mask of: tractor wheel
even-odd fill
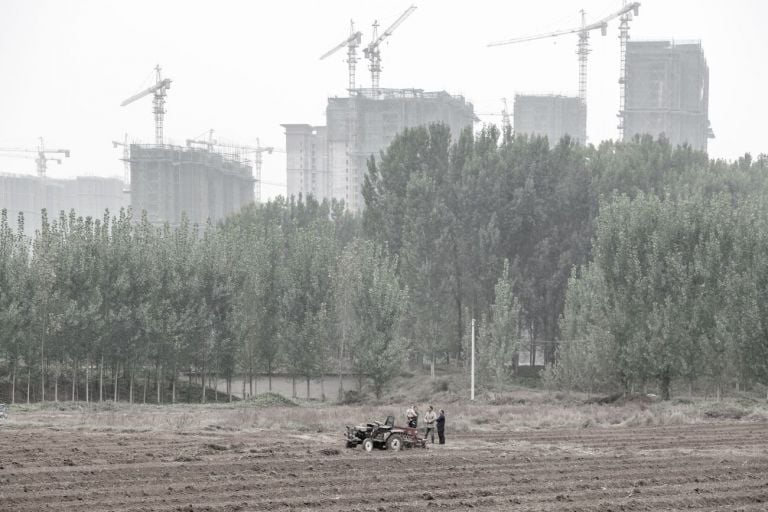
[[[363,442],[362,444],[363,448],[366,452],[370,452],[372,451],[374,447],[374,443],[372,439],[370,438],[366,438]]]
[[[388,449],[394,451],[400,451],[403,446],[403,441],[402,437],[398,434],[392,434],[388,439],[386,444]]]

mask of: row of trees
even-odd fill
[[[561,386],[585,390],[604,389],[638,389],[657,383],[664,399],[669,399],[672,382],[679,380],[691,386],[702,381],[711,385],[719,398],[723,388],[728,385],[768,384],[768,211],[762,197],[749,197],[737,202],[730,195],[722,194],[706,197],[698,193],[690,196],[661,198],[642,194],[632,200],[623,196],[602,207],[598,222],[592,261],[578,270],[569,283],[562,333],[568,342],[562,344],[558,364],[548,370]]]
[[[19,387],[40,400],[63,398],[59,380],[70,382],[72,400],[136,399],[135,383],[143,381],[144,401],[148,384],[154,388],[156,402],[177,399],[177,376],[184,373],[201,381],[200,400],[205,400],[205,386],[215,387],[222,377],[231,396],[234,375],[244,375],[243,392],[252,392],[256,371],[271,377],[278,369],[293,375],[295,396],[297,378],[309,380],[336,369],[372,378],[378,394],[399,365],[403,354],[398,328],[407,296],[396,275],[396,257],[372,243],[355,237],[356,223],[337,205],[276,201],[264,207],[252,206],[220,226],[209,225],[201,231],[185,223],[174,229],[152,227],[144,217],[137,222],[127,212],[95,221],[64,214],[50,223],[46,215],[32,240],[23,235],[23,217],[14,231],[3,211],[0,226],[0,349],[14,400]],[[120,389],[127,389],[127,396],[119,397]]]
[[[760,322],[744,320],[744,314],[757,318],[758,291],[746,292],[747,281],[762,283],[756,252],[765,251],[756,241],[766,234],[758,207],[768,191],[768,159],[746,156],[734,162],[712,160],[688,147],[672,148],[664,138],[638,137],[627,143],[607,141],[597,146],[578,147],[565,138],[552,148],[545,139],[501,134],[492,126],[475,135],[465,132],[454,145],[444,126],[406,130],[377,161],[371,160],[364,190],[366,208],[362,218],[365,235],[400,254],[400,277],[412,285],[412,323],[418,332],[419,350],[433,361],[437,355],[460,356],[467,345],[467,318],[480,318],[479,357],[489,383],[498,384],[514,370],[519,352],[526,347],[533,365],[537,347],[543,347],[547,363],[560,362],[547,375],[563,386],[587,389],[628,388],[658,384],[665,396],[676,379],[685,379],[691,387],[699,380],[719,388],[725,380],[768,384],[768,379],[758,363],[768,346],[768,339],[760,336]],[[710,284],[705,306],[692,296],[705,270],[710,281],[729,276],[728,291]],[[711,243],[732,247],[702,271],[698,250],[712,251]],[[633,239],[617,211],[635,210]],[[652,271],[641,266],[646,251],[654,251]],[[698,247],[704,228],[712,231],[710,246]],[[611,259],[618,254],[628,259],[623,268]],[[597,307],[609,325],[593,320]],[[663,282],[651,285],[645,271]],[[722,265],[738,265],[727,273]],[[751,335],[744,334],[745,325],[751,325]]]
[[[178,376],[225,382],[230,393],[235,375],[245,375],[243,393],[252,392],[255,374],[283,372],[306,382],[331,372],[351,372],[380,394],[405,359],[430,365],[466,361],[469,318],[479,319],[478,357],[487,382],[501,384],[508,378],[522,349],[527,347],[535,364],[536,345],[548,347],[544,358],[553,363],[559,345],[559,363],[547,375],[564,386],[590,388],[659,383],[666,388],[676,379],[762,380],[761,370],[750,362],[766,344],[757,336],[760,325],[722,310],[726,295],[733,309],[756,312],[745,305],[746,276],[758,277],[761,235],[746,235],[762,228],[759,198],[768,191],[766,160],[709,161],[705,154],[648,137],[584,147],[565,139],[551,147],[546,139],[503,134],[491,125],[475,135],[466,130],[454,142],[446,126],[437,125],[406,130],[370,164],[363,191],[366,207],[361,216],[352,216],[340,205],[300,198],[250,206],[218,225],[156,228],[126,212],[99,220],[77,218],[75,213],[44,221],[30,240],[4,216],[0,222],[0,367],[14,387],[21,386],[41,399],[57,396],[62,373],[78,397],[119,398],[119,381],[127,384],[127,399],[134,399],[134,381],[153,382],[157,401],[175,400]],[[730,289],[700,287],[699,281],[727,277]],[[725,246],[719,254],[699,242],[705,232]],[[717,372],[707,347],[729,354]],[[733,339],[733,329],[753,325],[752,334]]]

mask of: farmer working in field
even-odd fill
[[[431,443],[434,444],[434,432],[435,422],[437,418],[437,415],[434,410],[432,405],[430,405],[427,412],[424,416],[425,432],[424,436],[425,440],[431,435]]]

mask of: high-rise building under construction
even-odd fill
[[[203,149],[166,145],[153,145],[132,144],[130,148],[131,204],[135,217],[145,211],[150,222],[157,224],[167,223],[178,226],[184,213],[192,224],[204,224],[209,220],[216,222],[254,201],[254,179],[251,166],[238,158],[231,158],[227,155]]]
[[[586,143],[586,108],[584,102],[578,97],[573,97],[558,95],[516,95],[514,105],[514,133],[519,134],[535,135],[547,137],[551,146],[556,145],[563,137],[568,136],[578,143],[582,144]]]
[[[94,220],[101,220],[106,212],[111,216],[118,215],[120,209],[128,205],[127,195],[123,191],[123,180],[119,178],[88,176],[80,176],[73,179],[58,179],[30,175],[0,174],[0,209],[6,209],[10,224],[15,228],[19,213],[23,214],[26,234],[30,235],[40,228],[42,217],[41,210],[46,209],[49,221],[57,219],[62,211],[68,216],[72,209],[78,217],[90,217]]]
[[[458,138],[462,130],[477,121],[472,104],[460,96],[451,95],[446,92],[426,92],[420,89],[357,89],[350,91],[350,97],[329,98],[326,113],[327,126],[311,126],[307,124],[285,124],[287,160],[287,196],[312,196],[317,200],[330,199],[343,200],[351,211],[363,210],[362,186],[367,168],[367,160],[372,156],[378,157],[380,151],[386,149],[400,131],[406,128],[441,122],[449,127],[454,138]]]
[[[656,137],[663,134],[673,145],[689,144],[694,149],[707,151],[707,139],[714,136],[710,127],[708,115],[709,85],[709,69],[700,42],[646,41],[630,41],[627,45],[626,57],[625,110],[623,114],[624,139],[630,139],[637,134],[650,134]]]

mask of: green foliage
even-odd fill
[[[494,301],[487,317],[481,325],[478,342],[479,362],[479,372],[486,382],[493,381],[497,388],[501,388],[511,374],[514,357],[522,348],[521,344],[519,326],[520,306],[513,292],[513,285],[509,273],[509,263],[505,259],[502,273],[495,287]]]
[[[405,357],[405,343],[400,334],[400,322],[407,303],[407,291],[401,287],[396,271],[397,259],[368,241],[358,241],[350,244],[345,248],[343,258],[345,265],[344,271],[349,274],[347,294],[352,308],[351,332],[346,333],[350,341],[349,352],[352,369],[356,373],[370,378],[374,392],[378,399],[389,383],[398,375]]]
[[[74,212],[43,216],[32,237],[23,236],[23,216],[14,229],[5,212],[0,217],[0,362],[15,393],[5,401],[63,398],[59,382],[73,383],[66,393],[74,399],[140,399],[176,400],[177,378],[193,379],[203,401],[205,388],[225,379],[228,394],[236,375],[246,376],[245,394],[255,394],[255,374],[284,372],[307,382],[332,371],[357,376],[361,388],[368,381],[379,396],[407,361],[456,363],[466,358],[466,333],[470,318],[480,319],[478,352],[485,382],[502,385],[520,354],[522,339],[544,342],[547,384],[590,391],[659,385],[665,395],[674,382],[704,383],[718,389],[735,383],[768,385],[768,263],[767,158],[746,156],[735,162],[709,161],[705,154],[648,137],[584,147],[569,141],[502,134],[493,126],[452,136],[444,125],[405,129],[382,154],[370,159],[363,192],[367,207],[361,216],[351,215],[341,203],[290,199],[249,206],[219,225],[158,227],[129,211],[107,212],[102,219],[79,218]]]

